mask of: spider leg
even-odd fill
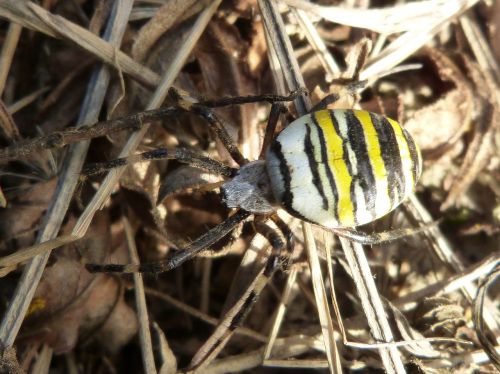
[[[230,97],[215,101],[193,102],[193,99],[184,95],[180,95],[178,91],[172,89],[170,92],[172,98],[177,101],[178,106],[187,112],[190,112],[204,118],[208,123],[210,127],[217,137],[223,144],[235,162],[240,166],[249,162],[241,153],[234,141],[229,135],[223,120],[211,109],[216,107],[223,106],[243,104],[255,102],[270,102],[274,104],[279,103],[285,101],[291,101],[295,98],[303,93],[305,89],[299,89],[287,96],[269,95],[261,95],[238,97]],[[278,110],[273,104],[274,108],[270,121],[277,122],[279,115]],[[276,123],[273,124],[275,129]]]
[[[183,163],[221,175],[229,177],[234,176],[237,170],[226,165],[216,160],[203,156],[184,148],[167,149],[165,148],[159,148],[154,150],[122,158],[111,160],[106,162],[92,163],[85,165],[82,170],[83,176],[89,176],[105,172],[114,168],[140,162],[146,162],[163,159],[176,160]]]
[[[284,96],[282,95],[266,94],[243,96],[239,96],[225,97],[213,100],[204,100],[195,102],[199,105],[210,108],[230,106],[254,103],[266,102],[272,104],[282,102],[291,102],[301,95],[308,92],[306,88],[300,88]],[[188,94],[174,88],[170,88],[169,93],[171,98],[178,102],[182,100],[190,101],[194,103],[196,100],[192,99]]]
[[[5,162],[12,159],[16,159],[29,156],[40,151],[51,149],[61,148],[69,144],[104,136],[123,131],[138,130],[146,123],[163,119],[177,115],[182,112],[181,108],[171,106],[137,113],[129,116],[98,122],[92,125],[77,127],[71,127],[43,136],[31,139],[26,139],[15,143],[0,149],[0,162]]]
[[[109,272],[132,273],[138,272],[145,273],[159,273],[171,270],[179,266],[185,262],[195,257],[197,254],[206,249],[228,234],[240,223],[250,216],[249,212],[243,210],[239,210],[224,221],[202,235],[185,248],[178,251],[168,258],[161,261],[139,264],[85,264],[87,270],[91,272]]]
[[[286,241],[287,257],[290,261],[290,257],[293,252],[295,245],[295,237],[291,229],[286,222],[279,217],[277,213],[275,213],[270,216],[270,218],[280,230],[284,236]],[[285,263],[284,270],[287,270],[289,263]]]
[[[270,243],[272,247],[272,251],[265,264],[237,302],[227,312],[214,332],[198,351],[193,358],[189,367],[190,370],[197,369],[201,366],[207,364],[215,358],[224,347],[231,337],[234,332],[245,320],[262,291],[276,270],[282,266],[283,262],[289,263],[283,260],[282,256],[283,249],[291,248],[291,244],[285,243],[275,229],[258,220],[253,223],[256,231],[263,235]],[[287,257],[292,253],[287,251]],[[288,233],[283,233],[284,235],[289,237]]]
[[[139,130],[146,123],[163,119],[177,115],[186,109],[175,106],[171,106],[152,110],[141,112],[128,116],[95,123],[88,126],[66,128],[65,130],[57,131],[48,135],[20,141],[0,149],[0,162],[26,157],[43,150],[61,148],[69,144],[104,136],[121,131]],[[288,96],[270,95],[261,95],[237,97],[228,97],[217,100],[211,100],[203,101],[197,104],[206,107],[219,107],[259,102],[268,102],[270,103],[292,101],[298,96],[304,93],[305,89],[300,89],[290,93]],[[174,90],[171,92],[178,92]]]
[[[279,119],[280,115],[287,112],[286,107],[281,103],[273,103],[270,112],[268,121],[265,132],[264,139],[262,145],[260,154],[258,159],[261,160],[265,158],[265,154],[271,143],[275,135],[276,129]]]
[[[375,233],[368,234],[354,229],[344,228],[330,229],[337,235],[364,245],[375,245],[393,241],[420,233],[430,229],[438,225],[441,221],[436,221],[416,228],[407,228],[397,229]]]
[[[327,109],[327,106],[336,102],[340,99],[339,95],[335,93],[333,93],[326,96],[317,103],[310,109],[309,113],[312,113],[316,111]]]
[[[188,103],[189,105],[184,108],[183,103],[180,103],[181,107],[185,109],[185,111],[193,113],[205,119],[208,123],[210,128],[222,143],[234,161],[240,166],[249,162],[241,153],[239,149],[227,131],[223,120],[213,112],[213,110],[207,107],[197,104]]]

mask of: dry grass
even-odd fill
[[[0,141],[3,148],[28,139],[168,105],[168,90],[172,85],[195,96],[211,98],[262,93],[282,93],[306,86],[312,95],[297,98],[292,112],[301,115],[326,94],[343,92],[339,80],[358,78],[368,83],[355,102],[343,102],[344,107],[356,106],[400,119],[424,151],[424,172],[415,195],[393,214],[363,228],[369,231],[429,223],[439,219],[443,222],[420,235],[384,245],[365,248],[283,214],[298,239],[289,273],[277,273],[262,294],[249,317],[220,352],[206,352],[204,347],[219,322],[258,274],[268,243],[249,226],[180,268],[157,277],[94,275],[85,270],[84,263],[130,262],[158,260],[222,221],[229,214],[216,193],[208,188],[221,180],[171,161],[136,165],[83,181],[79,177],[83,165],[168,145],[187,147],[228,163],[229,157],[200,120],[187,115],[141,124],[138,132],[120,132],[2,162],[0,184],[0,261],[2,309],[0,330],[1,372],[151,372],[173,373],[195,362],[202,372],[286,372],[292,368],[337,372],[348,369],[383,370],[388,372],[453,370],[493,372],[500,369],[500,333],[498,308],[500,236],[499,110],[500,2],[465,0],[432,0],[408,3],[376,2],[386,8],[351,9],[352,1],[315,4],[301,0],[254,0],[208,1],[159,0],[45,1],[38,5],[29,1],[7,0],[0,3],[2,49],[0,56]],[[220,110],[246,158],[257,159],[269,106],[253,104]]]

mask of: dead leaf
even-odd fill
[[[103,274],[96,275],[88,273],[84,266],[85,262],[90,262],[88,256],[81,257],[76,248],[80,248],[80,252],[85,253],[89,247],[104,255],[110,247],[109,224],[105,212],[97,216],[88,232],[87,237],[76,243],[54,252],[52,264],[47,267],[38,287],[30,307],[30,311],[22,334],[25,338],[49,344],[57,355],[73,349],[82,336],[94,337],[95,331],[107,335],[102,346],[110,352],[116,352],[136,333],[138,324],[135,313],[125,302],[122,283],[119,278]]]

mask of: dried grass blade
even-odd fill
[[[433,250],[436,257],[455,272],[459,273],[464,271],[464,266],[453,250],[450,244],[440,231],[438,227],[435,227],[423,232],[430,244],[430,248]],[[491,331],[491,335],[495,337],[497,344],[500,344],[500,326],[498,320],[492,311],[494,311],[493,302],[490,298],[486,297],[485,302],[486,307],[483,312],[484,325]],[[425,224],[433,221],[430,214],[414,195],[410,195],[408,206],[412,215]],[[478,290],[477,286],[471,282],[462,285],[461,291],[470,302],[476,297]]]
[[[295,284],[298,272],[297,268],[293,267],[288,276],[286,285],[282,295],[280,301],[269,336],[268,341],[265,348],[263,360],[265,365],[271,354],[273,347],[278,335],[287,308],[292,290]]]
[[[183,303],[166,294],[160,292],[150,288],[146,288],[146,292],[148,295],[156,297],[168,303],[182,311],[187,314],[204,322],[213,326],[217,326],[219,324],[219,320],[204,313],[203,313],[197,309]],[[266,337],[253,330],[243,327],[239,327],[235,332],[235,334],[243,335],[260,342],[265,342],[267,341]]]
[[[417,3],[408,3],[384,8],[374,9],[368,9],[350,8],[334,6],[322,6],[314,4],[304,0],[279,0],[287,4],[332,22],[348,26],[366,29],[385,34],[389,34],[424,28],[428,25],[439,21],[445,17],[455,13],[464,7],[469,7],[477,2],[474,0],[437,0],[421,1]]]
[[[4,102],[0,100],[0,125],[3,138],[4,137],[10,142],[14,141],[19,138],[19,131],[11,115],[11,111],[5,106]]]
[[[159,342],[158,344],[159,346],[158,350],[162,365],[159,370],[158,369],[159,374],[173,374],[177,372],[177,362],[176,358],[167,341],[165,335],[161,329],[156,322],[152,322],[153,331],[156,336],[155,340]]]
[[[304,222],[303,227],[305,245],[308,255],[311,273],[311,278],[313,286],[318,313],[323,334],[323,339],[331,373],[342,373],[342,368],[334,334],[334,329],[327,297],[324,285],[324,281],[321,268],[319,261],[319,257],[314,237],[310,225]]]
[[[168,93],[168,91],[194,46],[220,3],[220,0],[214,2],[200,14],[187,38],[169,68],[164,74],[158,87],[150,100],[146,109],[154,109],[159,107],[163,102]],[[102,207],[111,193],[114,187],[119,180],[125,168],[122,167],[111,170],[102,183],[99,189],[85,210],[80,217],[72,232],[79,237],[84,235],[96,211]],[[149,125],[144,125],[141,130],[132,134],[119,156],[120,157],[127,157],[137,148],[142,138],[149,128]]]
[[[88,147],[89,142],[81,142],[71,149],[66,160],[56,192],[45,217],[36,242],[44,242],[53,239],[59,231],[78,181],[79,175]],[[33,258],[26,266],[9,305],[3,317],[0,327],[0,341],[2,346],[8,347],[13,344],[25,316],[50,255],[50,250]],[[78,121],[80,125],[96,122],[100,112],[109,80],[109,73],[107,67],[103,66],[96,71],[87,90],[85,103],[82,107]],[[133,2],[129,0],[122,0],[114,3],[115,7],[113,12],[108,21],[106,36],[113,44],[120,45]]]
[[[145,373],[152,374],[156,373],[155,361],[154,358],[151,337],[150,326],[145,294],[143,278],[142,274],[138,273],[133,273],[134,285],[134,289],[137,312],[139,320],[139,337],[144,368]],[[140,262],[132,228],[126,217],[122,217],[122,221],[124,228],[128,250],[131,259],[131,263],[136,264]]]
[[[204,374],[219,374],[231,372],[238,372],[254,368],[262,364],[263,348],[260,349],[246,353],[232,356],[215,361],[204,370]],[[277,339],[274,352],[281,360],[282,367],[288,367],[296,360],[283,360],[289,358],[293,358],[317,348],[317,337],[313,337],[300,335],[286,338]],[[326,365],[322,366],[327,368],[327,362],[323,361]]]
[[[483,314],[485,301],[485,297],[488,287],[494,284],[500,276],[500,267],[495,267],[480,286],[474,303],[473,320],[477,336],[489,358],[491,363],[495,366],[496,369],[500,371],[500,353],[498,353],[494,343],[491,342],[485,330]]]
[[[309,42],[320,60],[327,74],[325,79],[328,81],[340,76],[341,72],[341,69],[328,49],[322,38],[321,38],[309,16],[303,10],[291,8],[291,9]]]
[[[423,288],[405,295],[392,302],[396,306],[402,311],[409,311],[414,309],[420,301],[427,297],[438,295],[448,294],[456,291],[470,283],[476,281],[493,271],[494,268],[500,266],[500,253],[494,253],[476,264],[453,276],[429,285]]]
[[[59,16],[54,15],[41,7],[31,2],[22,0],[5,0],[0,5],[0,18],[4,18],[28,28],[48,35],[55,38],[62,37],[69,40],[85,50],[100,60],[111,66],[115,66],[138,81],[150,87],[154,87],[158,84],[159,76],[149,69],[139,64],[116,47],[100,38],[89,31]]]
[[[2,95],[4,90],[7,77],[17,45],[22,30],[22,26],[16,23],[10,23],[8,31],[5,39],[3,42],[0,58],[0,98]]]
[[[31,369],[33,373],[48,374],[49,372],[51,360],[53,356],[53,351],[51,347],[47,344],[43,344]]]
[[[340,237],[340,239],[359,297],[372,334],[377,341],[384,342],[390,342],[394,341],[392,333],[382,301],[378,292],[363,249],[363,246]],[[388,373],[406,373],[400,353],[396,347],[391,346],[386,348],[380,348],[379,350],[385,369]]]
[[[433,22],[425,22],[422,27],[417,29],[408,31],[399,36],[386,47],[380,54],[376,56],[368,62],[364,69],[360,74],[360,80],[368,79],[373,80],[383,75],[388,71],[422,47],[427,43],[438,33],[452,21],[471,7],[477,3],[477,0],[466,0],[459,2],[462,4]]]
[[[13,253],[13,254],[6,256],[0,258],[0,268],[12,267],[41,254],[47,253],[53,249],[69,244],[79,239],[78,237],[74,237],[70,235],[65,235],[67,236],[62,236],[28,247],[22,249]]]

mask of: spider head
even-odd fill
[[[228,181],[221,186],[221,191],[222,199],[229,208],[240,208],[252,213],[259,214],[268,214],[274,212],[272,193],[270,187],[265,165],[265,161],[259,160],[243,165],[234,178]]]

